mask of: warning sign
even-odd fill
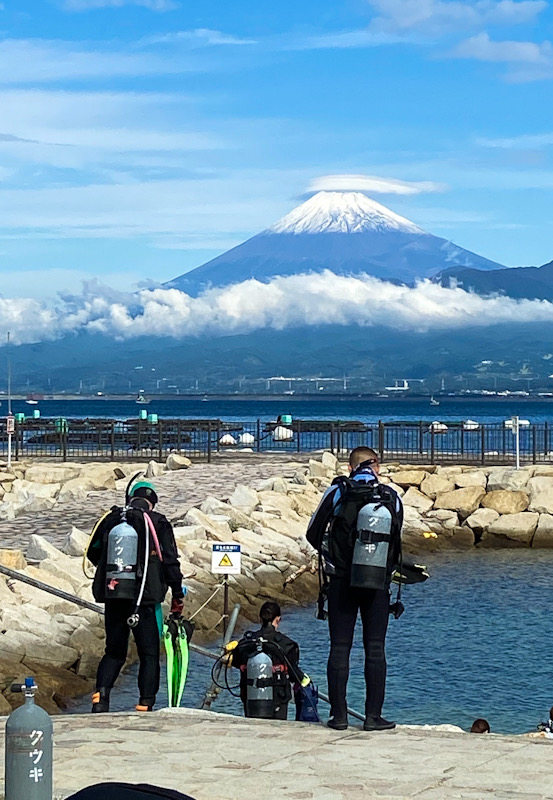
[[[215,574],[227,574],[236,575],[241,573],[241,545],[232,543],[212,543],[212,558],[211,571]]]

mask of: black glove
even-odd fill
[[[170,613],[173,615],[180,617],[182,615],[184,606],[184,597],[175,597],[173,596]]]

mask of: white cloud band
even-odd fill
[[[54,305],[48,305],[32,299],[0,299],[0,315],[17,343],[54,339],[72,332],[89,331],[123,339],[145,336],[173,337],[178,339],[190,336],[246,333],[261,329],[279,330],[300,326],[336,325],[385,326],[405,330],[455,329],[504,323],[553,323],[553,303],[545,301],[519,300],[503,297],[482,297],[457,288],[447,288],[425,281],[412,288],[386,283],[372,277],[342,277],[329,272],[276,278],[266,284],[253,280],[222,289],[212,289],[195,298],[175,289],[144,290],[136,294],[118,293],[91,282],[79,296],[66,298]]]

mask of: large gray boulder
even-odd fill
[[[192,463],[190,459],[177,453],[171,453],[167,456],[166,463],[166,469],[170,471],[185,469],[189,468]]]
[[[392,477],[395,484],[404,487],[414,486],[419,487],[428,474],[425,470],[419,469],[410,469],[408,470],[400,470],[393,473]]]
[[[486,493],[482,487],[476,486],[458,489],[438,495],[435,502],[435,509],[449,509],[457,512],[462,519],[465,519],[477,509]]]
[[[66,536],[61,547],[61,552],[68,556],[79,557],[83,556],[87,547],[90,536],[74,526]]]
[[[535,534],[532,540],[532,548],[553,548],[553,515],[544,513],[539,515],[539,519]]]
[[[458,488],[465,488],[471,486],[479,486],[486,489],[487,481],[487,476],[481,471],[475,470],[477,471],[465,472],[455,476],[455,483]]]
[[[528,512],[524,512],[505,515],[500,517],[491,524],[488,529],[488,533],[498,536],[503,536],[511,540],[525,544],[530,545],[538,524],[539,518],[539,514],[535,512]]]
[[[422,492],[433,500],[435,500],[437,495],[452,491],[455,489],[455,483],[449,478],[440,474],[428,474],[423,481],[420,487]]]
[[[553,514],[553,477],[540,477],[532,477],[528,482],[528,489],[530,493],[530,497],[529,510],[541,513]]]
[[[435,502],[413,486],[410,486],[404,495],[402,499],[404,506],[410,506],[418,510],[419,512],[424,513],[430,511]]]
[[[256,508],[259,503],[259,496],[257,491],[245,485],[239,484],[235,488],[231,495],[229,496],[228,501],[231,506],[241,509],[245,513],[251,513]]]
[[[484,508],[492,509],[502,515],[519,513],[524,511],[528,508],[529,500],[527,493],[521,491],[501,490],[495,490],[487,493],[481,503]]]
[[[25,473],[25,479],[30,482],[43,484],[62,483],[73,478],[77,477],[82,467],[75,465],[57,465],[37,463],[28,467]]]
[[[521,491],[526,489],[530,476],[530,471],[526,469],[518,470],[511,467],[496,467],[489,469],[487,491],[503,490]]]
[[[495,510],[491,508],[479,508],[465,520],[465,524],[470,528],[477,533],[481,533],[487,530],[490,526],[493,523],[498,519],[499,513]]]
[[[146,478],[154,478],[163,475],[164,469],[163,465],[152,459],[148,464],[145,475]]]
[[[553,547],[553,514],[540,514],[540,517],[538,521],[538,526],[532,540],[532,547]]]

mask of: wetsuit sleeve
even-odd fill
[[[299,645],[293,640],[279,632],[274,636],[273,644],[277,652],[277,657],[282,661],[284,655],[284,662],[288,668],[290,677],[293,682],[301,683],[305,676],[299,665],[299,660],[300,656]]]
[[[180,567],[177,548],[172,527],[168,520],[164,516],[160,515],[156,521],[156,528],[159,539],[163,557],[163,567],[165,579],[172,592],[173,596],[179,598],[183,596],[183,592],[182,588],[183,578]]]
[[[313,515],[308,526],[306,534],[307,541],[320,553],[321,546],[324,534],[332,518],[339,490],[339,486],[331,486],[325,493]]]

